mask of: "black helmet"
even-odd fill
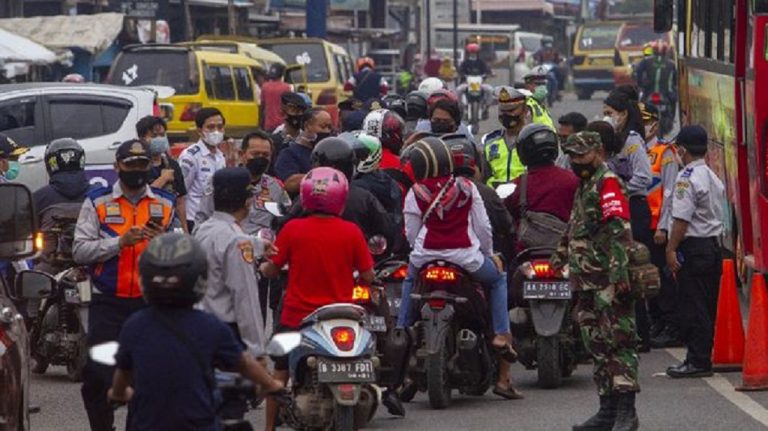
[[[322,140],[315,146],[311,154],[312,167],[317,167],[322,166],[335,168],[345,174],[348,180],[352,178],[357,160],[351,144],[343,138],[337,137],[330,137]]]
[[[176,233],[166,233],[152,239],[139,257],[139,270],[143,296],[147,303],[155,305],[178,307],[190,307],[203,297],[206,288],[208,267],[206,253],[195,239],[188,234]]]
[[[453,174],[461,176],[474,176],[478,158],[478,152],[476,147],[466,135],[461,133],[442,136],[442,139],[451,151],[453,158],[454,167]]]
[[[52,141],[46,148],[44,154],[46,170],[50,176],[58,172],[83,170],[85,166],[85,152],[78,142],[72,138],[61,138]]]
[[[388,109],[398,114],[402,118],[408,118],[407,109],[407,105],[405,100],[402,96],[395,94],[388,94],[382,98],[381,103],[383,108]]]
[[[407,95],[405,99],[407,110],[407,114],[406,119],[410,121],[416,121],[416,120],[428,118],[427,101],[427,96],[424,92],[414,91]]]
[[[551,128],[545,125],[539,124],[529,124],[522,129],[518,136],[517,150],[522,163],[527,166],[535,166],[553,163],[558,158],[558,141],[557,136]]]
[[[426,137],[417,141],[408,147],[407,158],[407,164],[409,164],[414,176],[414,180],[418,182],[428,178],[434,178],[449,175],[453,172],[453,156],[450,150],[446,144],[442,139],[435,137]]]

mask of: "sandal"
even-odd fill
[[[524,395],[516,389],[510,384],[508,388],[504,388],[498,385],[494,385],[493,393],[499,396],[508,400],[524,399]]]
[[[510,343],[506,343],[503,345],[492,345],[497,354],[503,359],[511,363],[513,363],[517,360],[518,354]]]

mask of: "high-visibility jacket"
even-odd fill
[[[647,199],[651,212],[651,229],[657,229],[661,214],[664,197],[664,187],[662,175],[662,171],[665,165],[669,163],[676,163],[674,157],[670,157],[664,158],[665,152],[669,149],[675,150],[669,143],[663,143],[659,142],[647,151],[650,160],[652,179],[651,185],[648,190]]]
[[[542,106],[537,100],[532,97],[527,97],[526,102],[531,114],[531,119],[533,123],[545,125],[549,127],[554,131],[556,130],[552,119],[546,107]]]
[[[527,170],[520,160],[516,147],[509,149],[504,139],[505,133],[505,129],[501,129],[488,134],[483,137],[483,148],[486,160],[490,168],[489,178],[486,183],[491,187],[511,182]]]

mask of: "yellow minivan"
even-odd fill
[[[351,96],[351,92],[344,91],[344,85],[353,73],[353,62],[346,50],[340,46],[317,38],[277,38],[275,39],[261,39],[256,42],[260,47],[271,51],[278,55],[288,64],[298,64],[304,66],[293,72],[290,81],[296,83],[306,82],[306,91],[311,97],[314,105],[326,108],[332,115],[334,122],[338,122],[338,112],[337,103]]]
[[[583,23],[579,28],[574,41],[572,65],[573,82],[579,100],[589,100],[595,91],[610,91],[614,85],[613,73],[614,63],[614,51],[619,30],[624,22],[621,21],[596,21]]]
[[[226,120],[227,136],[241,137],[257,128],[259,121],[259,105],[255,75],[263,66],[255,60],[244,55],[193,49],[187,46],[175,45],[133,45],[125,47],[115,60],[106,82],[116,85],[131,86],[158,85],[173,87],[176,93],[169,98],[160,100],[161,115],[168,123],[168,137],[173,142],[196,140],[194,117],[202,107],[214,107],[221,110]]]

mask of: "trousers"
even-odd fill
[[[653,245],[653,234],[651,230],[651,213],[646,196],[632,196],[630,199],[630,213],[631,217],[630,221],[633,239],[645,245],[650,249]],[[639,336],[642,342],[647,345],[650,341],[650,322],[648,310],[648,305],[646,300],[642,299],[635,302],[635,310],[637,330]]]

